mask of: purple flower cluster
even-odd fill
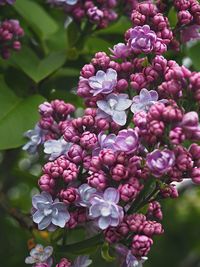
[[[115,8],[117,5],[117,0],[111,0],[105,1],[99,0],[95,1],[89,0],[85,1],[79,0],[47,0],[47,4],[48,3],[52,6],[59,7],[57,8],[62,8],[66,13],[75,19],[75,21],[79,22],[85,19],[85,18],[91,23],[95,25],[99,28],[105,28],[111,22],[117,19],[118,16],[115,10]]]
[[[163,217],[160,203],[156,200],[167,198],[178,198],[178,193],[174,183],[190,178],[195,184],[200,184],[200,124],[198,115],[200,100],[200,73],[191,71],[172,60],[168,60],[161,55],[173,41],[173,35],[168,21],[163,14],[159,13],[160,7],[148,2],[138,3],[132,13],[133,27],[126,32],[124,43],[117,44],[111,50],[112,56],[102,52],[97,52],[91,62],[82,68],[78,88],[78,95],[84,99],[86,107],[81,117],[75,117],[75,106],[60,100],[42,103],[39,108],[41,118],[35,129],[26,133],[30,140],[24,148],[30,152],[42,145],[49,161],[44,164],[38,184],[42,193],[33,197],[33,219],[40,229],[46,229],[52,230],[58,227],[72,229],[78,226],[94,229],[102,234],[107,242],[117,249],[124,244],[128,245],[123,249],[122,266],[141,266],[150,250],[153,243],[154,235],[159,235],[164,233],[161,221]],[[144,189],[149,191],[146,197],[141,199]],[[175,1],[185,7],[187,1]],[[148,208],[141,213],[145,204]],[[64,260],[58,266],[65,266]],[[190,103],[188,97],[193,99]],[[70,266],[67,261],[66,266]]]
[[[7,59],[10,57],[11,53],[12,50],[17,51],[18,51],[21,49],[21,45],[20,38],[23,37],[24,33],[24,32],[19,23],[18,20],[5,20],[1,22],[0,23],[0,53],[2,57],[2,58]],[[1,1],[0,3],[1,5]]]

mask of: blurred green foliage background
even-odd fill
[[[79,107],[83,106],[81,99],[75,93],[81,67],[91,59],[96,51],[107,51],[115,44],[123,41],[123,34],[131,25],[129,19],[124,16],[104,30],[100,30],[86,34],[82,31],[84,26],[72,22],[66,29],[64,25],[67,18],[63,12],[49,7],[44,0],[17,0],[13,7],[0,7],[0,19],[18,19],[25,31],[22,49],[19,53],[14,53],[8,61],[0,60],[0,260],[0,267],[21,267],[25,266],[24,260],[28,253],[27,241],[32,238],[30,231],[26,229],[13,218],[19,213],[30,213],[31,197],[37,190],[37,179],[40,174],[42,161],[37,155],[31,157],[21,151],[21,145],[26,142],[23,136],[24,131],[33,128],[38,119],[37,106],[45,100],[50,100],[58,98],[72,103]],[[190,186],[182,190],[179,200],[167,201],[163,202],[165,236],[158,237],[149,256],[150,260],[144,266],[149,267],[200,267],[200,188]],[[200,43],[196,42],[183,47],[179,54],[171,53],[166,56],[176,60],[180,64],[184,63],[192,69],[200,71]],[[116,264],[104,263],[98,253],[94,256],[96,260],[94,266],[116,266]],[[170,21],[172,25],[176,19],[173,8],[170,12]]]

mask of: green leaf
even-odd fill
[[[37,83],[44,79],[53,73],[58,69],[65,63],[66,59],[66,55],[64,51],[53,52],[50,54],[45,58],[41,60],[40,60],[34,52],[30,48],[26,47],[24,47],[19,53],[15,53],[11,59],[10,60],[12,64],[12,62],[15,64],[34,81]]]
[[[62,253],[63,252],[67,252],[77,254],[83,254],[87,251],[94,250],[94,248],[102,244],[103,244],[103,238],[101,234],[99,234],[89,239],[85,240],[75,243],[63,246],[57,246],[58,252]]]
[[[177,17],[177,13],[174,7],[172,7],[169,12],[168,17],[170,24],[170,25],[173,29],[177,24],[178,20]]]
[[[42,96],[38,95],[34,95],[24,99],[17,97],[8,87],[5,83],[2,77],[0,77],[0,150],[15,148],[20,146],[26,141],[23,137],[23,133],[34,126],[39,117],[37,109],[39,104],[46,100]]]
[[[27,0],[17,0],[14,6],[13,6],[18,13],[25,19],[27,23],[41,39],[45,39],[46,38],[50,35],[54,33],[58,30],[58,26],[55,20],[54,21],[50,15],[35,1]]]
[[[102,258],[108,262],[113,262],[115,259],[115,257],[112,257],[109,252],[109,244],[106,242],[105,242],[102,247],[101,250],[101,254]]]
[[[200,52],[199,54],[200,48],[200,42],[198,42],[200,41],[196,42],[191,46],[188,48],[186,52],[189,57],[191,58],[193,65],[195,68],[195,70],[199,71],[200,69]]]
[[[85,50],[86,48],[87,53],[93,54],[99,51],[104,51],[108,52],[110,47],[111,49],[113,46],[113,44],[103,39],[98,37],[93,37],[93,36],[89,38],[88,39],[85,45]]]
[[[73,21],[73,22],[70,23],[67,29],[67,34],[69,46],[71,47],[76,44],[76,43],[78,40],[80,36],[80,28],[79,28],[77,23]]]

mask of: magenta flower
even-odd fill
[[[119,132],[116,138],[115,145],[115,149],[118,151],[122,151],[128,153],[126,154],[130,154],[134,152],[138,149],[139,142],[138,141],[138,136],[136,132],[132,129],[127,129],[129,130],[124,129]]]
[[[156,33],[150,29],[149,25],[145,25],[143,26],[137,26],[131,29],[130,34],[130,38],[128,41],[128,43],[131,49],[134,53],[150,53],[154,48],[155,42],[156,44],[157,37]]]
[[[120,95],[115,94],[111,94],[106,97],[106,100],[101,100],[97,101],[98,111],[98,115],[97,113],[98,118],[112,118],[114,122],[121,126],[126,125],[127,115],[125,111],[126,110],[131,106],[132,102],[128,97],[126,94],[118,94]]]
[[[45,192],[40,193],[42,194],[34,195],[32,199],[33,211],[33,220],[37,225],[38,223],[38,228],[39,230],[43,230],[48,227],[49,229],[53,229],[57,228],[55,226],[59,227],[64,228],[65,224],[69,221],[70,217],[67,207],[64,203],[60,202],[59,201],[58,199],[52,200],[52,196],[49,193]]]
[[[108,94],[112,92],[114,89],[117,83],[117,72],[113,69],[109,68],[106,73],[104,71],[100,70],[96,73],[96,75],[89,78],[88,81],[89,85],[91,88],[90,93],[92,93],[94,97],[100,93],[104,94]]]
[[[158,101],[158,93],[154,90],[152,90],[148,91],[147,89],[143,88],[140,92],[140,94],[134,97],[133,98],[133,103],[131,107],[131,111],[135,114],[141,111],[148,111],[150,107],[158,102],[166,103],[168,101],[164,99]]]
[[[175,160],[175,156],[173,152],[167,149],[161,150],[157,150],[159,149],[155,150],[151,153],[147,155],[146,163],[148,167],[154,176],[159,177],[165,174],[167,174],[167,172],[171,170],[171,169],[174,164]]]
[[[112,54],[112,58],[117,59],[122,59],[127,58],[130,54],[130,48],[126,45],[123,43],[119,43],[113,47],[114,48],[109,50],[111,51],[113,55]]]
[[[115,188],[111,188],[111,187],[106,189],[103,195],[99,195],[97,194],[92,197],[90,201],[91,207],[90,205],[89,212],[89,216],[94,219],[97,219],[97,221],[99,228],[103,230],[111,226],[115,227],[119,225],[119,224],[122,220],[124,215],[123,209],[122,207],[117,205],[119,201],[119,193]]]
[[[99,152],[105,148],[107,148],[113,150],[114,150],[114,145],[116,141],[116,136],[115,134],[111,134],[107,135],[102,132],[100,134],[99,132],[98,138],[98,142],[97,146],[93,151],[93,156],[95,156],[99,155]]]

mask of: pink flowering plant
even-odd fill
[[[34,182],[31,186],[28,200],[32,199],[32,207],[28,206],[28,214],[10,209],[5,197],[13,194],[13,188],[5,194],[0,194],[0,206],[31,233],[28,244],[30,255],[25,257],[25,263],[33,267],[84,267],[96,265],[96,254],[101,254],[101,258],[110,266],[131,267],[142,267],[152,262],[150,252],[158,236],[164,235],[164,225],[163,219],[168,220],[167,214],[162,211],[165,199],[175,199],[179,197],[179,189],[186,181],[190,184],[200,184],[200,121],[199,116],[200,94],[200,62],[195,51],[199,51],[200,5],[197,0],[150,1],[58,0],[37,1],[27,0],[0,0],[0,5],[7,15],[0,17],[0,49],[1,57],[0,66],[5,72],[5,77],[0,77],[0,84],[3,88],[0,112],[0,135],[4,136],[6,142],[0,145],[0,149],[6,151],[2,161],[5,166],[4,175],[11,181],[13,168],[19,175],[34,178]],[[20,159],[13,166],[8,149],[12,149]],[[9,87],[16,88],[15,94]],[[66,93],[66,83],[69,89]]]

